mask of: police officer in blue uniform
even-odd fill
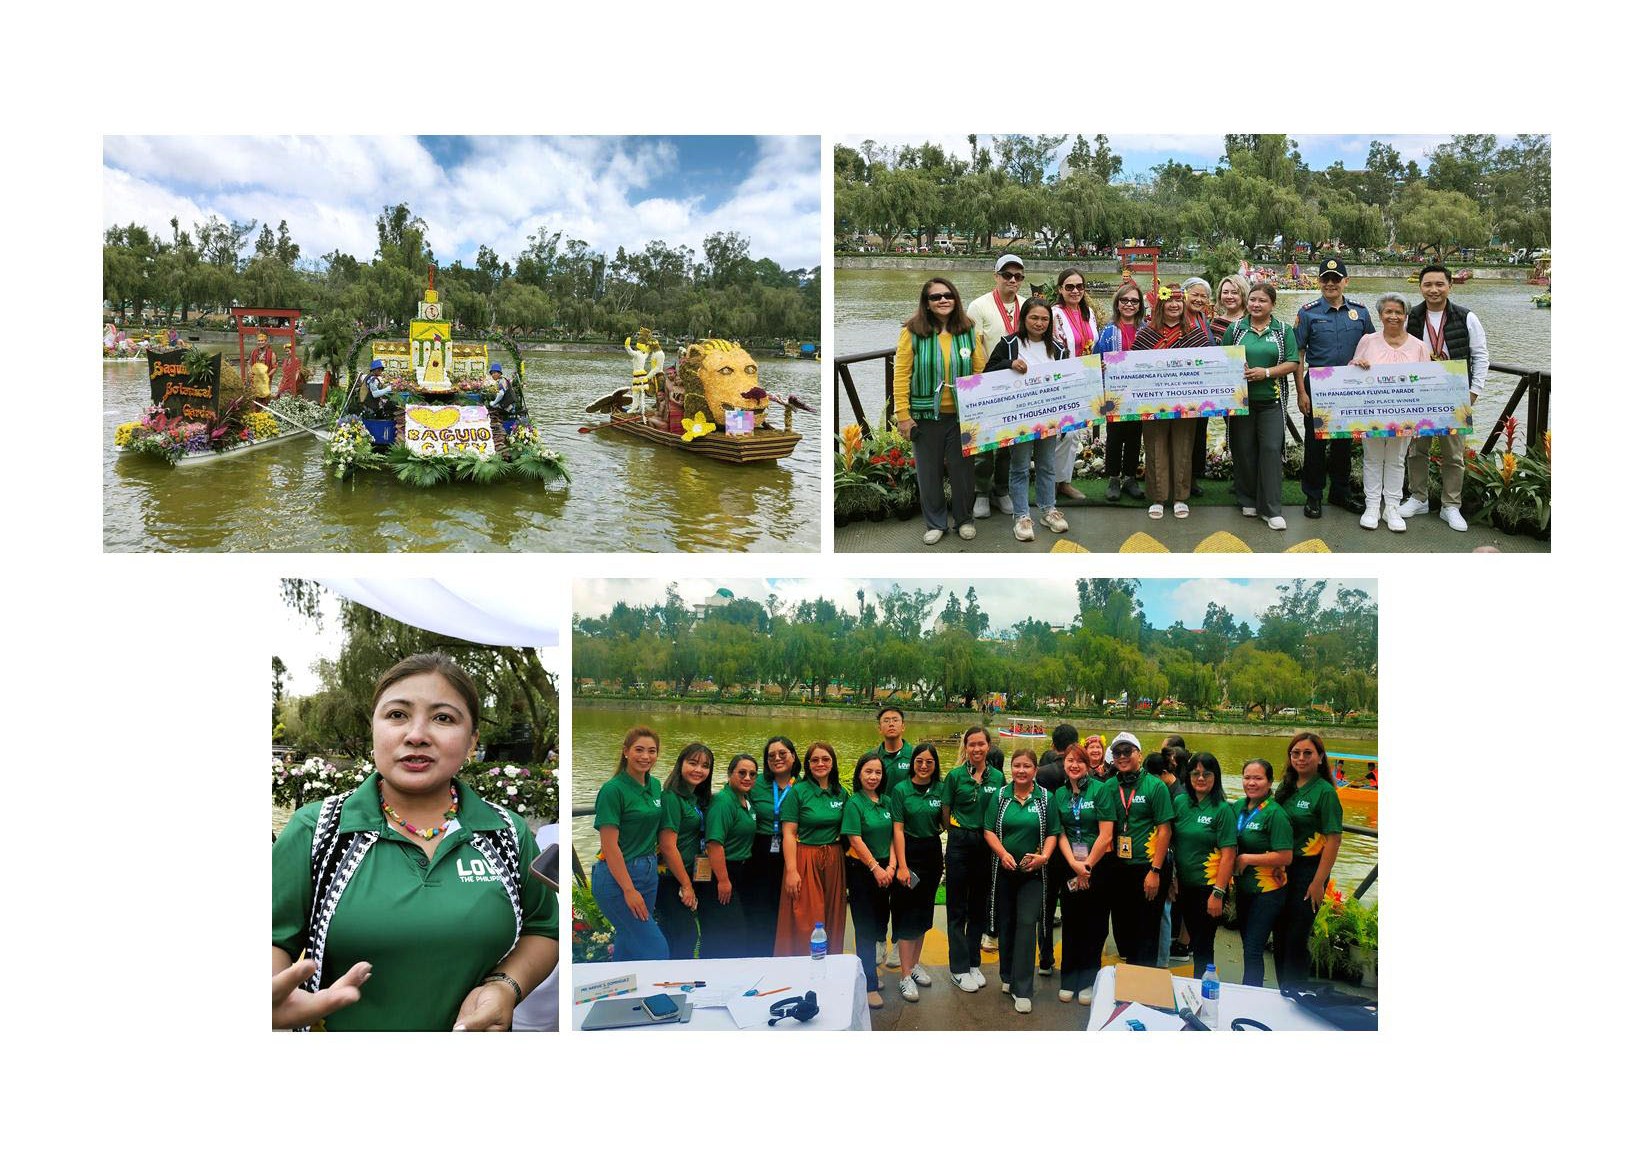
[[[1305,455],[1301,483],[1305,498],[1305,513],[1308,518],[1321,517],[1326,470],[1331,503],[1361,515],[1365,504],[1353,497],[1350,485],[1351,439],[1320,440],[1312,433],[1315,424],[1307,375],[1309,368],[1349,365],[1361,337],[1378,330],[1366,307],[1345,297],[1346,265],[1338,256],[1330,256],[1319,264],[1320,299],[1300,309],[1294,327],[1301,358],[1296,373],[1297,401],[1302,414]]]

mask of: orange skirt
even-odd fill
[[[794,899],[782,888],[774,951],[775,956],[804,956],[810,954],[810,940],[815,924],[823,922],[828,937],[827,954],[843,954],[845,939],[846,902],[843,848],[838,842],[827,846],[796,845],[797,865],[802,887]]]

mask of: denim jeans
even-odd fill
[[[1056,458],[1059,437],[1046,437],[1033,441],[1011,444],[1008,485],[1015,518],[1029,516],[1028,483],[1033,460],[1036,466],[1035,481],[1038,507],[1046,511],[1055,506]]]
[[[1239,914],[1244,962],[1242,983],[1247,986],[1263,986],[1266,944],[1273,931],[1288,891],[1288,887],[1278,890],[1250,895],[1238,890]]]
[[[645,921],[636,919],[625,900],[623,892],[605,860],[598,860],[592,874],[592,890],[598,906],[614,928],[614,961],[640,961],[669,959],[669,947],[656,919],[651,917],[658,887],[657,857],[654,853],[625,860],[631,881],[646,903],[651,918]]]

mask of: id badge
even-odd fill
[[[706,856],[698,856],[696,860],[693,879],[697,883],[706,883],[714,879],[710,859]]]
[[[1117,854],[1120,859],[1127,860],[1132,860],[1133,856],[1132,847],[1132,837],[1127,835],[1117,838]]]
[[[1087,860],[1089,853],[1089,848],[1086,843],[1079,841],[1072,844],[1073,855],[1077,861],[1082,862]]]
[[[770,854],[779,854],[781,851],[781,835],[777,829],[773,834],[770,843]]]

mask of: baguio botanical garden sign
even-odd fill
[[[1309,368],[1315,437],[1322,439],[1469,434],[1473,431],[1467,362],[1460,360],[1376,365],[1366,370],[1351,366]]]
[[[406,408],[405,439],[408,448],[421,456],[450,455],[466,452],[487,456],[494,453],[493,432],[489,410],[485,405],[422,405],[408,404]]]
[[[217,419],[221,355],[213,355],[208,373],[192,375],[184,362],[185,349],[181,348],[159,353],[147,352],[148,371],[152,404],[162,407],[168,418],[211,423]]]

